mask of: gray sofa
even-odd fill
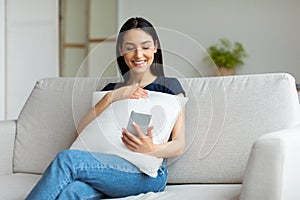
[[[287,74],[280,73],[222,77],[194,78],[184,78],[180,80],[189,98],[186,108],[186,151],[181,157],[168,160],[169,177],[166,191],[161,193],[148,193],[123,199],[186,199],[209,200],[296,200],[300,199],[299,185],[300,181],[300,120],[299,103],[294,78]],[[113,79],[80,78],[47,78],[37,82],[17,120],[0,121],[0,200],[23,199],[38,180],[47,166],[58,152],[64,149],[68,149],[73,142],[75,126],[91,105],[93,92],[100,89],[109,82],[117,80]]]

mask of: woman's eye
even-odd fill
[[[125,47],[126,51],[132,51],[136,48],[132,47],[126,47],[126,49]]]
[[[150,46],[146,46],[141,48],[145,49],[144,50],[150,49]]]

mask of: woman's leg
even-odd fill
[[[142,193],[164,191],[167,180],[167,171],[166,167],[161,167],[158,171],[158,175],[156,178],[152,178],[147,175],[143,173],[131,163],[124,159],[114,155],[100,154],[95,154],[95,157],[105,164],[101,170],[101,175],[99,176],[99,170],[88,170],[90,177],[94,177],[96,178],[91,178],[85,181],[94,186],[93,187],[102,192],[105,196],[112,197],[124,197],[132,195],[136,195]]]
[[[67,186],[75,181],[80,181],[88,184],[105,195],[116,197],[128,196],[151,191],[160,191],[164,189],[167,177],[166,168],[160,168],[157,178],[152,178],[142,173],[133,165],[127,161],[119,157],[114,155],[94,153],[85,151],[71,150],[66,150],[59,153],[45,172],[43,176],[36,186],[32,190],[27,199],[37,199],[41,200],[46,199],[56,199]]]
[[[58,198],[58,200],[82,200],[98,200],[102,198],[103,196],[103,194],[98,191],[88,184],[85,183],[80,181],[75,181],[67,185],[65,189],[63,189]]]

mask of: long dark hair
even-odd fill
[[[153,26],[150,22],[143,18],[139,17],[134,17],[136,18],[131,18],[126,21],[121,28],[118,35],[116,46],[116,50],[117,62],[120,70],[125,82],[127,82],[128,81],[130,77],[129,68],[125,62],[123,56],[120,55],[119,48],[123,43],[123,37],[125,32],[132,29],[140,29],[151,35],[154,42],[154,43],[157,42],[157,51],[154,55],[154,59],[152,65],[151,63],[150,69],[152,74],[158,76],[164,76],[163,61],[161,47],[159,39],[157,34]]]

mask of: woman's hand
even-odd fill
[[[124,99],[136,99],[143,98],[147,97],[148,94],[147,91],[140,87],[138,83],[134,84],[130,84],[132,85],[122,87],[112,91],[112,102]]]
[[[123,128],[122,131],[122,140],[125,145],[131,150],[135,152],[142,153],[159,158],[168,158],[180,156],[184,153],[185,147],[185,118],[184,114],[186,109],[182,108],[184,109],[178,117],[172,130],[171,136],[171,140],[165,143],[157,144],[153,144],[152,135],[151,131],[153,130],[153,126],[149,127],[145,136],[142,131],[138,125],[134,124],[133,125],[138,133],[138,137],[134,136],[127,130]]]
[[[153,144],[152,135],[151,131],[153,130],[153,126],[151,126],[147,129],[147,133],[145,136],[144,134],[140,128],[136,123],[133,123],[134,129],[135,127],[137,134],[138,132],[138,137],[137,137],[129,132],[128,131],[127,129],[123,128],[122,131],[122,140],[125,145],[132,151],[135,152],[148,154],[147,153],[153,152],[156,150],[155,146],[157,145]]]

